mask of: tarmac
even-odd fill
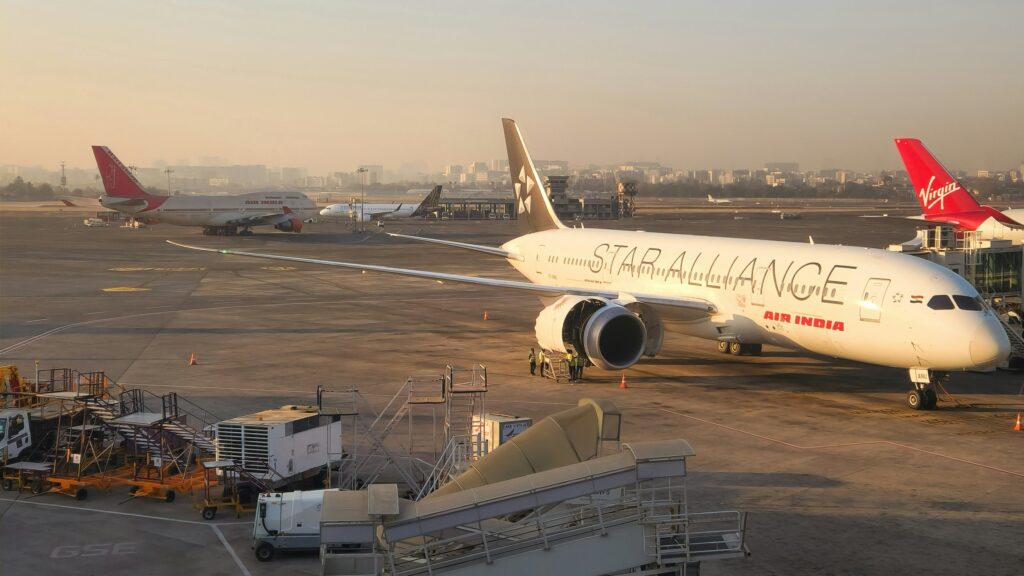
[[[687,477],[691,511],[734,509],[749,512],[747,538],[751,557],[705,564],[704,574],[1024,574],[1024,433],[1012,431],[1014,416],[1024,408],[1021,373],[955,373],[935,412],[914,412],[903,405],[909,385],[905,371],[839,361],[767,346],[763,357],[723,357],[711,342],[669,334],[663,354],[625,371],[628,389],[619,389],[621,374],[589,369],[578,386],[530,377],[526,360],[540,303],[533,296],[422,280],[182,250],[163,242],[167,239],[210,246],[517,279],[517,274],[499,258],[386,237],[385,230],[495,246],[516,235],[515,222],[401,221],[355,235],[347,223],[308,224],[300,235],[259,230],[254,237],[206,237],[197,229],[158,225],[142,230],[83,227],[83,212],[47,208],[27,211],[0,210],[0,361],[30,373],[37,359],[41,367],[104,371],[122,385],[178,393],[224,419],[284,404],[312,404],[317,384],[334,389],[357,387],[368,396],[386,399],[411,375],[439,375],[446,365],[487,365],[490,381],[488,410],[538,418],[589,397],[612,399],[623,412],[623,440],[685,438],[696,449]],[[59,495],[0,492],[0,571],[4,574],[318,574],[317,556],[296,554],[259,564],[251,552],[251,517],[220,513],[213,523],[203,521],[184,497],[172,504],[131,497],[116,489],[81,502]],[[659,210],[618,222],[585,222],[586,226],[773,239],[882,246],[912,238],[916,222],[895,218],[861,218],[890,208],[871,205],[807,212],[801,220],[783,220],[756,207],[739,204],[705,211]]]

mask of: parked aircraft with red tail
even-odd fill
[[[99,199],[101,205],[149,223],[165,223],[177,225],[202,227],[206,235],[252,235],[251,228],[257,226],[271,226],[283,232],[301,232],[304,222],[319,213],[315,203],[300,192],[260,192],[224,196],[202,195],[164,196],[149,193],[125,165],[106,146],[92,146],[106,194]]]
[[[919,139],[897,138],[895,142],[923,210],[922,219],[932,222],[948,223],[959,230],[976,231],[980,239],[1007,239],[1016,244],[1024,242],[1024,209],[1015,209],[1000,211],[990,206],[980,204],[967,189],[946,169],[934,157]]]

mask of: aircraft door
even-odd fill
[[[544,265],[543,260],[546,256],[546,249],[545,245],[538,245],[536,253],[535,270],[538,274],[542,274],[544,269]]]
[[[889,279],[877,278],[870,278],[867,282],[862,293],[862,297],[859,302],[860,312],[860,320],[868,322],[879,322],[881,317],[881,309],[887,291],[891,281]]]

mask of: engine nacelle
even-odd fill
[[[303,226],[303,220],[299,218],[292,218],[276,225],[275,226],[276,229],[284,232],[293,232],[297,233],[302,231]]]
[[[644,353],[647,346],[647,336],[645,324],[638,316],[624,307],[599,298],[565,295],[541,311],[536,321],[535,330],[538,342],[543,349],[560,352],[567,352],[569,345],[579,353],[586,355],[595,366],[607,370],[621,370],[635,364]]]

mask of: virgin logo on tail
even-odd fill
[[[932,190],[932,186],[936,178],[933,174],[929,180],[927,187],[918,191],[918,195],[925,209],[932,209],[938,204],[940,211],[945,209],[944,202],[944,198],[961,190],[961,188],[955,180],[951,181],[937,189]]]

